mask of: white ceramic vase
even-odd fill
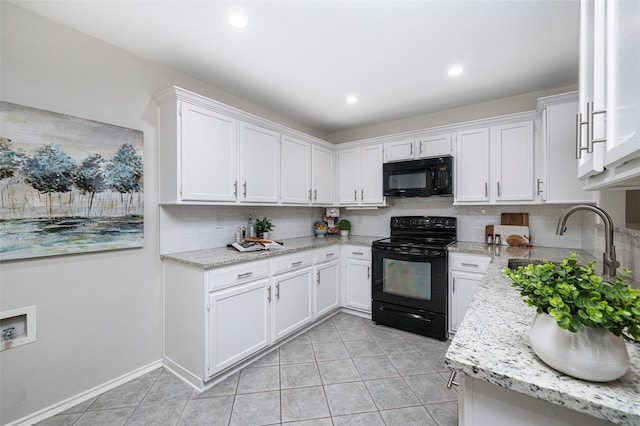
[[[529,334],[530,342],[536,355],[549,366],[563,373],[576,378],[596,382],[608,382],[619,378],[625,374],[629,367],[629,357],[624,340],[621,336],[617,336],[605,329],[583,327],[576,333],[561,329],[554,318],[547,314],[537,314]]]

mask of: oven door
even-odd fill
[[[379,248],[374,247],[372,251],[372,300],[439,313],[447,315],[447,251],[440,249],[424,249],[407,252],[401,249]]]

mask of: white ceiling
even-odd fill
[[[519,94],[578,83],[578,59],[579,0],[441,1],[163,1],[23,1],[13,2],[23,8],[159,63],[172,67],[237,96],[270,108],[326,133],[502,98]],[[250,22],[243,31],[230,27],[226,18],[233,12],[242,12]],[[458,63],[464,66],[464,74],[456,79],[447,75],[448,67]],[[357,94],[359,101],[353,105],[344,102],[348,94]]]

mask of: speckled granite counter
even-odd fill
[[[574,379],[550,368],[537,358],[530,346],[528,334],[535,315],[535,309],[526,305],[516,290],[509,285],[510,281],[503,277],[501,270],[505,267],[509,258],[546,259],[552,261],[562,260],[570,250],[564,249],[535,247],[530,249],[511,247],[501,247],[499,255],[494,247],[482,244],[458,242],[450,247],[450,251],[494,255],[493,260],[472,301],[446,355],[446,364],[467,376],[480,380],[614,423],[626,425],[640,425],[640,344],[627,344],[631,362],[630,370],[621,378],[609,383],[595,383]],[[575,250],[583,261],[592,260],[591,256],[580,250]]]
[[[308,250],[334,245],[347,244],[370,247],[373,241],[382,237],[351,236],[347,238],[328,236],[326,237],[306,237],[282,240],[284,247],[283,249],[274,249],[251,252],[239,252],[234,249],[228,248],[215,248],[174,253],[161,255],[161,259],[190,265],[206,269],[235,264]]]

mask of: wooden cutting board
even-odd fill
[[[529,226],[529,220],[528,213],[501,213],[501,225],[525,226]]]
[[[501,245],[530,245],[530,235],[528,226],[497,225],[494,226],[494,231],[496,235],[499,234],[501,239]],[[519,243],[510,243],[510,241],[519,241]],[[509,241],[510,237],[516,237]]]

